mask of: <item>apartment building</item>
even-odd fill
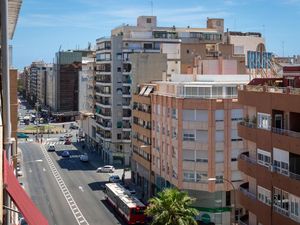
[[[79,109],[80,121],[79,125],[80,125],[79,136],[85,136],[87,143],[99,151],[98,144],[96,138],[96,126],[95,122],[94,117],[95,108],[94,108],[96,100],[94,96],[95,96],[95,89],[94,89],[96,81],[95,76],[95,52],[92,52],[86,56],[82,58],[82,69],[79,73]]]
[[[155,90],[156,85],[152,84],[144,84],[132,97],[133,106],[132,125],[132,150],[131,167],[132,171],[131,178],[132,182],[140,189],[142,199],[145,203],[155,192],[154,185],[154,178],[151,167],[152,148],[151,145],[152,136],[151,133],[151,125],[152,121],[151,117],[152,113],[151,106],[151,98],[150,94]]]
[[[290,65],[283,68],[284,73],[283,78],[271,79],[254,79],[247,85],[241,86],[238,92],[239,103],[244,106],[244,121],[238,125],[238,135],[245,140],[245,152],[241,154],[238,160],[238,167],[247,177],[247,181],[240,186],[239,193],[240,204],[245,208],[245,212],[241,219],[240,224],[258,225],[295,225],[300,223],[300,154],[299,150],[300,142],[300,66],[298,65]]]
[[[2,86],[1,97],[0,130],[1,135],[0,142],[2,150],[0,156],[0,162],[1,166],[0,173],[0,185],[1,189],[0,198],[0,202],[2,206],[0,210],[0,224],[18,224],[18,215],[14,210],[19,211],[25,218],[29,224],[34,224],[47,225],[48,222],[23,189],[15,175],[16,174],[14,160],[17,156],[16,151],[16,139],[15,139],[17,123],[17,108],[18,104],[17,99],[17,70],[10,69],[11,63],[11,53],[9,50],[8,41],[12,39],[18,18],[22,1],[18,0],[3,0],[0,4],[0,37],[0,47],[1,53],[0,57],[1,65],[0,73]]]
[[[241,183],[242,177],[237,167],[237,156],[244,151],[244,143],[237,133],[237,123],[243,119],[243,110],[237,101],[237,85],[249,83],[249,75],[179,75],[173,74],[170,81],[154,82],[157,86],[151,97],[152,120],[151,161],[151,166],[154,176],[154,183],[156,192],[166,187],[176,187],[182,190],[188,191],[191,196],[197,198],[194,206],[200,209],[199,221],[203,217],[207,217],[216,224],[230,224],[231,204],[236,205],[236,198],[232,184],[236,187]]]
[[[41,106],[45,106],[48,105],[47,102],[47,94],[48,90],[46,89],[50,89],[52,88],[47,82],[47,76],[52,76],[53,68],[53,64],[49,64],[45,63],[42,67],[42,68],[38,70],[37,79],[37,100]]]
[[[215,43],[222,42],[224,36],[219,27],[213,28],[214,24],[210,24],[211,28],[196,28],[158,27],[157,24],[157,18],[154,16],[141,16],[138,17],[136,26],[123,25],[112,30],[110,37],[105,37],[97,39],[96,64],[96,107],[95,120],[97,123],[97,137],[100,147],[103,159],[109,163],[119,163],[128,165],[130,161],[131,143],[131,96],[135,88],[133,84],[137,83],[136,78],[140,83],[149,82],[157,79],[148,72],[149,76],[139,77],[132,77],[132,68],[136,68],[129,56],[139,53],[160,54],[162,43],[178,43],[182,42],[187,43]],[[157,68],[152,67],[152,70]]]

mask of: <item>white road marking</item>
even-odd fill
[[[84,192],[83,187],[81,186],[77,187],[83,192]]]
[[[44,167],[43,169],[44,173],[46,170]]]
[[[56,180],[58,185],[62,192],[74,216],[76,220],[79,225],[89,225],[89,224],[83,215],[73,198],[70,192],[66,186],[63,180],[53,162],[49,155],[44,146],[41,146],[44,156],[47,161],[51,171]]]
[[[32,173],[32,169],[30,168],[29,167],[29,172]]]

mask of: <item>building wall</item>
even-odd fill
[[[17,75],[18,71],[15,69],[11,69],[10,72],[10,98],[11,104],[10,102],[11,110],[11,126],[12,132],[11,136],[17,140],[18,118],[18,107],[17,88]]]
[[[131,87],[131,92],[135,94],[138,84],[145,83],[153,81],[157,81],[162,80],[162,74],[167,71],[167,61],[166,54],[152,53],[135,53],[130,55],[130,60],[132,64],[131,78],[132,82]]]
[[[238,162],[238,168],[248,176],[248,183],[241,185],[243,191],[239,192],[242,206],[249,211],[249,221],[254,225],[256,221],[265,225],[294,224],[299,224],[300,220],[299,208],[295,209],[294,204],[300,205],[300,183],[298,177],[300,177],[300,170],[298,166],[300,160],[300,154],[298,146],[300,146],[298,125],[300,116],[300,106],[295,102],[299,102],[300,96],[298,92],[292,92],[298,89],[283,88],[279,89],[273,86],[265,87],[255,86],[245,86],[239,93],[239,102],[245,106],[245,112],[250,120],[238,125],[238,134],[247,141],[246,147],[247,153],[242,154]],[[268,203],[261,199],[262,188],[264,188],[264,195],[273,200]],[[275,188],[285,195],[284,203],[280,203],[282,198],[275,192]],[[276,115],[281,115],[281,123],[276,122]],[[265,117],[269,117],[268,121],[261,119],[262,112]],[[292,210],[297,211],[297,213],[292,213]],[[264,155],[263,159],[260,155]]]

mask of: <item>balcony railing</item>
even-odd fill
[[[256,123],[249,122],[243,121],[239,123],[240,125],[245,126],[251,128],[257,128],[257,127]]]
[[[240,160],[241,159],[248,162],[253,164],[257,164],[257,163],[256,159],[250,158],[249,156],[249,152],[246,152],[239,155]]]
[[[255,200],[256,199],[256,195],[255,194],[250,192],[248,188],[245,188],[241,186],[239,187],[239,191],[240,191],[245,195],[250,198]]]
[[[300,95],[300,88],[284,87],[267,86],[257,85],[239,85],[238,88],[238,90],[252,91],[256,92],[260,92],[277,93],[292,94],[296,95]]]
[[[299,138],[300,138],[300,132],[297,132],[289,130],[282,129],[273,127],[272,130],[273,133],[277,133],[278,134],[292,137]]]

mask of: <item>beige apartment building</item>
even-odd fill
[[[152,173],[151,164],[152,151],[151,144],[152,137],[151,126],[151,120],[152,113],[151,106],[151,94],[155,89],[156,85],[152,84],[144,84],[137,93],[132,96],[133,105],[132,136],[132,155],[131,166],[132,172],[131,176],[132,182],[136,184],[142,194],[142,200],[145,201],[154,194],[154,174]]]
[[[151,143],[151,168],[156,192],[165,187],[174,187],[188,191],[191,196],[196,198],[195,206],[200,210],[199,220],[204,217],[208,217],[216,224],[230,224],[231,216],[231,206],[236,205],[236,197],[232,185],[237,188],[243,179],[237,167],[237,157],[243,150],[243,141],[237,134],[237,123],[243,119],[243,110],[237,101],[237,85],[249,83],[249,75],[172,75],[171,81],[155,82],[157,86],[151,97],[152,138]],[[150,151],[141,147],[134,151]],[[139,128],[137,133],[142,133],[143,128]],[[141,141],[138,145],[145,145]],[[145,115],[144,120],[150,117]]]

